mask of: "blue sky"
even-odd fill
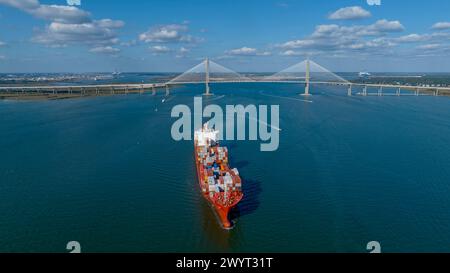
[[[81,0],[81,5],[74,5],[78,0],[0,0],[0,72],[95,72],[99,71],[170,72],[185,71],[207,56],[219,63],[238,71],[275,72],[301,61],[307,56],[333,71],[385,71],[450,72],[450,0],[412,0],[408,1],[382,0],[380,6],[369,6],[366,0],[310,0],[144,0],[117,1],[113,0]]]

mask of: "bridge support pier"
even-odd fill
[[[166,96],[169,96],[170,94],[170,90],[169,85],[166,85]]]
[[[366,84],[363,89],[363,96],[367,96],[368,94],[368,89],[367,91],[368,88]]]
[[[439,89],[436,89],[435,94],[435,96],[439,96]]]
[[[308,82],[306,82],[305,87],[305,92],[302,94],[300,95],[305,96],[310,96],[310,91],[309,93],[310,89],[310,83]]]
[[[352,96],[352,86],[351,83],[348,87],[348,94],[346,95],[351,96]]]
[[[154,85],[152,87],[152,95],[155,96],[156,94],[156,89]]]
[[[383,88],[384,87],[380,86],[378,92],[378,96],[383,96]]]
[[[399,96],[401,95],[401,88],[398,88],[396,92],[396,95]]]
[[[211,96],[212,94],[210,92],[210,87],[208,83],[206,83],[206,91],[204,95],[207,96]]]

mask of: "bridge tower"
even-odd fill
[[[306,61],[306,66],[305,83],[305,90],[304,94],[301,95],[305,96],[310,96],[310,92],[309,94],[310,88],[310,62],[309,57]]]
[[[211,96],[209,83],[210,81],[210,63],[209,58],[206,58],[205,61],[205,85],[206,91],[204,95],[207,96]]]

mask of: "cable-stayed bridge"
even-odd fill
[[[166,95],[170,95],[170,88],[176,86],[194,84],[205,84],[205,96],[212,95],[210,88],[210,83],[288,83],[304,85],[304,90],[301,90],[301,95],[306,96],[310,96],[311,85],[319,85],[346,86],[348,96],[357,95],[367,96],[372,95],[382,96],[385,95],[396,95],[398,96],[406,94],[419,96],[420,95],[440,95],[444,92],[450,92],[450,88],[446,87],[431,87],[384,84],[373,84],[353,83],[341,77],[309,59],[303,61],[270,76],[258,77],[251,77],[245,76],[212,61],[206,58],[204,61],[171,80],[164,83],[122,84],[88,85],[58,86],[33,86],[29,85],[17,86],[0,86],[0,94],[52,94],[56,95],[63,94],[74,96],[116,94],[143,93],[150,92],[155,95],[157,90],[161,89],[165,91]],[[384,89],[396,89],[395,93],[385,93]],[[357,88],[362,89],[362,92],[353,92]],[[369,93],[369,89],[377,91]],[[408,92],[401,92],[406,89]]]

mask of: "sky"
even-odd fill
[[[116,70],[124,72],[183,72],[194,66],[207,57],[233,70],[241,72],[276,72],[309,58],[334,72],[450,72],[450,1],[446,0],[272,0],[106,0],[0,0],[0,73],[37,72],[108,72]]]

